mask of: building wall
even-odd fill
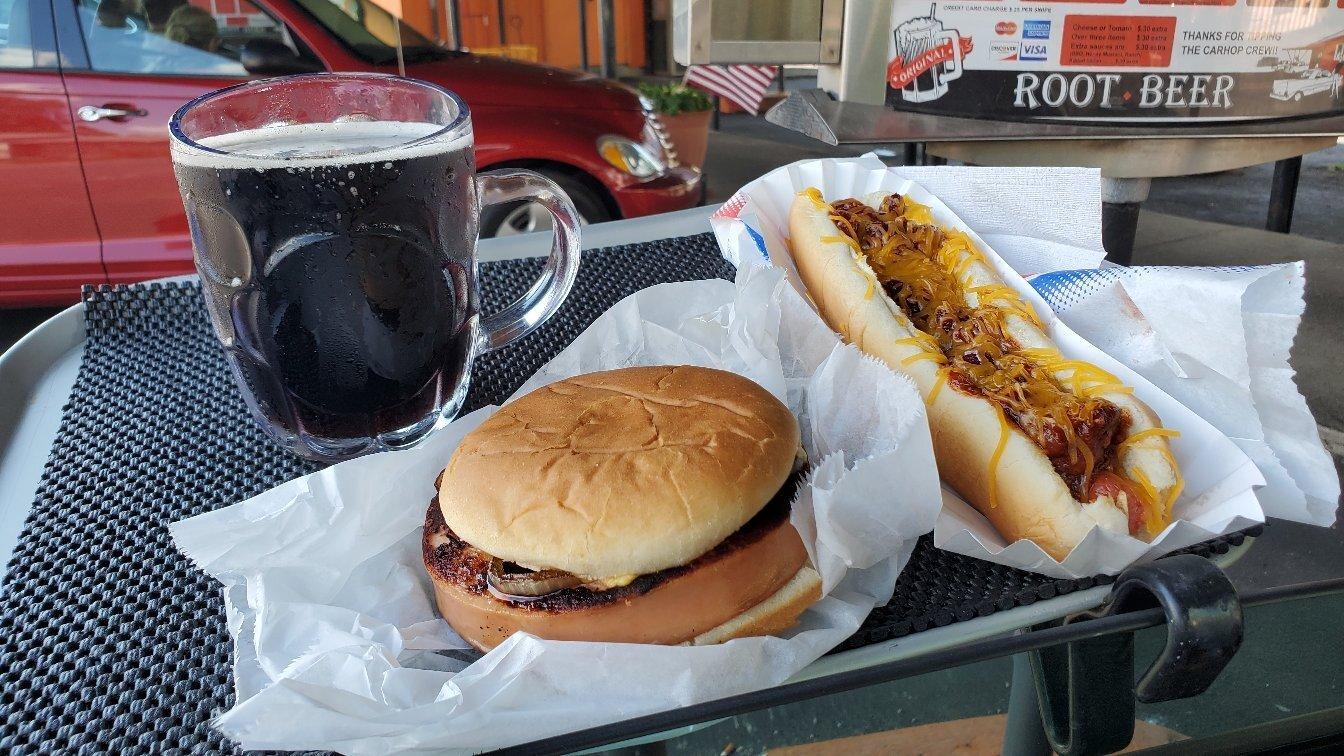
[[[504,45],[534,48],[539,61],[566,68],[580,67],[579,21],[578,0],[503,0],[504,16],[500,18],[498,0],[458,0],[463,46],[474,49],[501,47],[501,25]],[[617,65],[643,69],[647,59],[645,36],[645,4],[643,0],[613,0]],[[600,64],[599,13],[598,0],[584,0],[587,4],[588,60],[590,67],[595,68]],[[420,31],[432,36],[433,29],[417,24],[409,12],[402,16]],[[404,9],[418,3],[428,7],[428,0],[401,0]]]
[[[447,28],[441,24],[436,26],[435,12],[436,8],[432,8],[429,0],[370,0],[375,4],[402,19],[408,25],[423,33],[430,38],[437,38],[440,29]],[[437,0],[436,7],[443,7],[448,0]],[[332,1],[341,4],[340,0]]]

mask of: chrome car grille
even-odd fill
[[[650,139],[660,146],[667,168],[674,168],[679,166],[679,160],[675,146],[659,116],[653,111],[645,110],[646,128],[646,141]]]

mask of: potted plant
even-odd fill
[[[663,124],[682,164],[699,168],[703,164],[706,154],[712,106],[712,100],[703,92],[680,83],[668,84],[641,83],[638,88],[641,95],[651,101]]]

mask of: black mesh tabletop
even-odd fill
[[[238,750],[206,724],[232,705],[231,650],[218,583],[196,570],[174,548],[166,528],[171,522],[229,505],[319,467],[284,453],[255,427],[232,381],[208,321],[197,285],[182,283],[89,288],[84,297],[87,332],[84,357],[32,507],[0,592],[0,753],[74,752],[121,753],[227,752]],[[659,282],[731,277],[733,270],[720,257],[712,236],[707,234],[587,252],[573,293],[556,316],[531,336],[476,361],[465,411],[502,400],[611,305],[629,294]],[[1089,587],[1101,580],[1055,580],[940,551],[925,537],[899,579],[892,603],[877,610],[842,649],[867,645]],[[538,273],[541,260],[517,260],[481,264],[484,311],[494,311],[524,291]],[[1233,535],[1202,548],[1222,552],[1242,537]]]

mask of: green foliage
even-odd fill
[[[712,101],[704,92],[681,83],[669,84],[657,84],[645,82],[638,85],[638,92],[653,103],[654,110],[660,114],[671,116],[686,112],[706,111],[712,108]]]

